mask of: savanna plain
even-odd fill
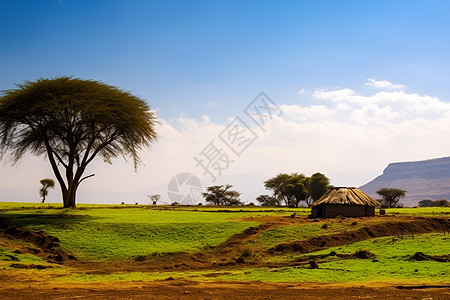
[[[219,207],[207,206],[79,205],[77,209],[61,209],[58,204],[41,204],[0,202],[0,299],[272,299],[450,299],[450,208],[443,207],[386,209],[386,215],[358,218],[309,219],[307,208]]]

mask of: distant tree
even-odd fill
[[[151,195],[147,195],[148,199],[149,197],[153,205],[156,205],[159,200],[161,197],[162,196],[158,194],[155,194]]]
[[[240,195],[241,195],[238,191],[230,190],[233,186],[228,184],[226,185],[220,185],[210,186],[206,188],[207,192],[203,193],[202,194],[206,202],[209,202],[215,205],[225,205],[229,206],[236,205],[240,205],[244,204],[240,200]]]
[[[1,154],[11,151],[13,155],[13,161],[16,162],[27,152],[38,156],[43,155],[47,157],[61,189],[64,207],[76,208],[76,192],[81,182],[92,175],[84,176],[87,166],[98,156],[108,163],[118,156],[131,157],[136,168],[140,160],[138,152],[144,147],[148,146],[157,139],[155,128],[157,122],[155,113],[151,111],[145,101],[127,91],[93,80],[85,80],[68,77],[61,77],[53,79],[42,79],[17,85],[17,88],[5,91],[0,99],[0,146]]]
[[[262,206],[271,206],[273,207],[278,206],[280,205],[280,201],[276,198],[268,195],[259,195],[256,199],[260,204]]]
[[[43,179],[41,180],[40,181],[41,185],[42,185],[39,191],[40,196],[42,197],[42,201],[40,202],[44,203],[45,201],[46,196],[48,195],[49,189],[50,188],[54,188],[55,184],[54,180],[50,179]]]
[[[286,189],[287,193],[291,196],[289,206],[298,207],[298,206],[301,201],[306,201],[304,202],[308,203],[307,199],[308,197],[308,189],[307,189],[309,178],[302,174],[299,174],[293,173],[287,182]]]
[[[291,177],[292,176],[286,173],[280,173],[274,177],[269,179],[264,182],[264,185],[267,190],[271,190],[273,193],[273,197],[277,198],[280,203],[284,202],[286,206],[289,206],[290,202],[291,202],[292,196],[288,191],[287,184],[288,186],[288,182]]]
[[[392,207],[400,207],[399,200],[405,196],[406,192],[406,191],[400,189],[392,188],[383,188],[379,190],[376,193],[382,197],[383,202],[385,202],[386,206],[391,208]]]
[[[448,207],[450,206],[450,202],[448,200],[444,199],[439,199],[441,200],[437,200],[433,201],[432,206],[435,207]]]
[[[332,187],[329,180],[324,174],[320,173],[316,173],[311,176],[311,177],[308,182],[308,189],[309,201],[307,201],[308,207],[314,201],[318,200],[321,196],[327,192]]]
[[[285,203],[286,206],[298,207],[299,203],[303,201],[309,206],[314,201],[320,198],[331,186],[328,178],[324,174],[316,173],[309,177],[302,174],[296,173],[289,174],[285,173],[281,173],[267,180],[264,183],[265,188],[273,192],[273,196],[281,203]]]
[[[423,207],[430,207],[432,206],[434,201],[433,200],[425,199],[423,200],[422,200],[418,202],[418,206]]]

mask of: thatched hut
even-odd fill
[[[334,187],[328,191],[320,198],[312,203],[311,206],[312,210],[311,217],[315,218],[326,217],[334,217],[339,216],[354,217],[375,216],[375,207],[379,207],[380,203],[369,196],[357,188],[353,187]]]

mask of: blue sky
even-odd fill
[[[0,59],[0,89],[7,89],[24,80],[63,75],[97,79],[132,91],[146,99],[165,119],[176,118],[183,112],[196,118],[206,113],[221,121],[242,109],[242,103],[250,102],[261,90],[286,104],[312,101],[305,95],[301,98],[297,92],[303,88],[308,90],[327,87],[345,87],[356,88],[368,77],[400,82],[416,91],[448,99],[450,88],[448,81],[450,73],[450,3],[446,1],[94,1],[3,1],[0,5],[1,38]]]
[[[231,117],[242,116],[244,108],[262,91],[274,100],[284,112],[283,118],[275,121],[238,162],[228,175],[249,172],[270,176],[280,172],[300,171],[309,175],[320,170],[332,178],[332,183],[342,185],[361,185],[376,176],[389,162],[424,159],[448,155],[450,119],[450,1],[138,1],[94,1],[54,0],[32,1],[0,1],[0,90],[15,88],[14,84],[39,78],[66,75],[103,81],[130,91],[146,100],[158,113],[162,121],[161,139],[144,158],[146,165],[128,189],[135,191],[156,184],[163,184],[179,171],[188,171],[202,176],[201,170],[195,168],[192,157],[220,133]],[[2,169],[12,180],[4,186],[17,188],[12,182],[34,163],[25,161],[15,169]],[[104,182],[97,175],[90,188],[111,189],[111,170],[99,164],[98,168],[105,168]],[[50,172],[46,170],[27,179],[32,183]],[[118,163],[111,167],[118,172],[133,170]],[[267,164],[261,164],[268,156],[272,158]],[[348,161],[358,161],[350,168]]]

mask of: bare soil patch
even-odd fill
[[[442,299],[448,299],[450,295],[450,287],[426,287],[419,289],[397,288],[393,286],[343,285],[323,285],[305,283],[299,284],[270,283],[262,282],[199,282],[187,280],[175,280],[171,281],[139,282],[122,282],[118,284],[86,284],[82,285],[70,284],[49,284],[41,285],[32,283],[24,287],[8,287],[0,289],[0,298],[5,299],[130,299],[242,299],[264,299],[268,300],[283,299],[431,299],[435,300]]]

